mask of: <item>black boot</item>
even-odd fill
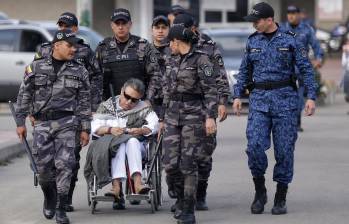
[[[67,204],[65,207],[65,211],[68,212],[73,212],[74,210],[74,208],[72,204],[73,193],[74,191],[76,182],[72,180],[71,183],[68,195],[68,199]]]
[[[196,222],[194,212],[195,201],[192,197],[191,199],[187,199],[183,200],[183,210],[180,216],[177,220],[177,224],[195,224]]]
[[[43,192],[44,194],[43,213],[46,219],[52,219],[55,215],[56,203],[57,201],[56,184],[53,180],[52,182],[44,182],[40,184]]]
[[[177,198],[177,194],[175,188],[175,179],[172,177],[168,175],[166,175],[166,182],[168,186],[168,193],[169,197],[175,199],[173,198]]]
[[[70,222],[66,214],[65,207],[67,204],[68,199],[68,195],[58,194],[58,202],[56,208],[56,223],[59,224],[69,224]]]
[[[172,213],[174,213],[179,205],[180,202],[178,198],[175,203],[175,204],[172,205],[170,209]]]
[[[267,191],[265,185],[265,179],[263,175],[262,177],[258,177],[254,178],[253,179],[255,186],[255,195],[254,200],[251,206],[251,213],[254,214],[262,214],[264,211],[264,206],[267,202]]]
[[[183,210],[183,199],[177,199],[176,204],[177,203],[176,208],[174,212],[174,216],[172,216],[176,219],[179,219],[182,214]],[[178,204],[177,202],[178,201]]]
[[[274,201],[274,205],[272,209],[272,213],[273,215],[277,215],[286,214],[287,212],[286,200],[286,196],[288,188],[288,186],[284,184],[278,183]]]
[[[199,180],[198,183],[196,198],[197,198],[196,203],[196,210],[202,210],[200,211],[207,210],[208,210],[208,206],[206,202],[206,197],[208,184],[208,180]]]

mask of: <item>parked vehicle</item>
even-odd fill
[[[31,63],[34,57],[35,52],[40,45],[45,42],[52,41],[54,32],[57,30],[57,25],[53,22],[36,22],[31,21],[27,22],[21,22],[12,24],[0,25],[0,101],[15,100],[19,87],[23,77],[25,66]],[[90,44],[91,48],[95,49],[98,44],[103,38],[102,36],[87,27],[80,26],[78,36]]]

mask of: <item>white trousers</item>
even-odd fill
[[[121,144],[115,157],[112,158],[111,163],[112,178],[115,179],[124,179],[127,177],[126,172],[125,162],[126,156],[127,154],[127,159],[131,178],[134,173],[142,173],[142,156],[145,155],[145,149],[143,144],[138,139],[134,138],[130,138],[126,143]]]

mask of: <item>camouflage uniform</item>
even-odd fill
[[[294,154],[295,145],[297,138],[297,113],[298,95],[293,85],[286,85],[283,87],[271,89],[270,87],[273,82],[286,82],[290,83],[294,74],[294,67],[297,66],[303,76],[304,83],[308,90],[307,98],[315,100],[316,96],[316,85],[312,67],[309,61],[307,51],[303,45],[296,41],[295,34],[289,31],[282,31],[279,28],[270,41],[263,34],[256,32],[249,37],[247,42],[246,49],[240,68],[238,76],[237,83],[234,87],[234,97],[239,98],[243,93],[247,84],[250,82],[249,77],[249,66],[252,65],[253,69],[253,76],[254,85],[261,84],[268,88],[256,88],[252,90],[249,100],[249,112],[247,130],[248,147],[247,145],[248,165],[254,178],[264,176],[268,163],[267,157],[265,151],[271,147],[270,135],[272,132],[275,154],[276,164],[274,168],[274,173],[273,180],[279,183],[286,185],[292,181],[293,174]]]
[[[147,88],[146,98],[149,100],[153,98],[155,93],[155,87],[160,81],[155,81],[161,78],[160,70],[157,59],[156,53],[147,40],[130,34],[130,37],[122,53],[120,49],[119,50],[118,42],[115,37],[109,37],[100,42],[96,50],[96,56],[103,73],[103,99],[107,99],[111,96],[110,91],[109,84],[113,84],[114,92],[118,95],[124,83],[131,78],[136,78],[142,80],[145,84]]]
[[[91,104],[90,101],[90,87],[88,71],[79,63],[72,60],[65,62],[57,74],[53,73],[52,58],[48,57],[33,61],[26,69],[25,75],[18,94],[16,111],[17,123],[18,126],[24,126],[26,118],[32,108],[32,114],[36,120],[34,126],[34,130],[33,155],[39,171],[39,180],[40,184],[48,182],[56,181],[58,194],[67,195],[72,177],[72,170],[76,162],[74,153],[74,149],[77,143],[77,129],[80,124],[83,131],[90,131]]]
[[[97,61],[94,56],[94,53],[88,44],[84,43],[80,43],[82,44],[77,44],[74,59],[79,62],[83,64],[88,71],[89,75],[91,94],[91,111],[95,113],[97,109],[102,100],[103,88],[103,80],[99,65]],[[68,204],[71,205],[72,203],[72,198],[76,183],[78,180],[78,173],[80,166],[80,155],[81,147],[79,138],[80,134],[80,130],[78,130],[76,143],[75,152],[76,163],[73,170],[73,175],[69,192],[69,198]],[[43,43],[40,47],[35,55],[34,60],[37,60],[43,58],[47,58],[51,56],[52,50],[52,46],[50,42],[46,43]]]
[[[225,68],[221,53],[216,44],[210,37],[204,34],[200,33],[198,34],[199,38],[198,43],[195,45],[196,49],[200,50],[206,53],[209,57],[214,66],[214,74],[216,81],[216,86],[218,93],[219,105],[226,105],[228,98],[230,94],[229,85]],[[206,196],[206,192],[208,184],[208,180],[212,169],[212,155],[215,149],[217,144],[216,135],[206,137],[204,149],[199,161],[198,164],[199,172],[198,170],[199,177],[197,193],[197,199],[201,201],[205,201]]]
[[[88,44],[84,43],[80,43],[82,44],[77,44],[74,59],[79,62],[83,64],[89,73],[89,77],[91,88],[91,92],[94,94],[91,94],[91,108],[92,112],[95,112],[102,100],[103,88],[103,79],[100,68],[98,62],[94,57],[94,53]],[[38,60],[38,59],[50,57],[52,51],[52,47],[51,43],[47,42],[42,44],[35,55],[34,60]]]
[[[167,43],[162,46],[158,47],[153,44],[151,46],[156,54],[158,62],[162,77],[166,72],[166,65],[169,61],[171,56],[171,50],[169,46],[169,43]],[[155,87],[157,87],[155,90],[154,96],[151,100],[154,111],[156,112],[158,116],[160,115],[163,101],[163,95],[162,86],[163,85],[159,84]],[[158,80],[162,80],[162,78]]]
[[[164,77],[164,84],[163,88],[164,92],[164,106],[165,114],[161,115],[165,122],[165,127],[163,144],[165,148],[163,159],[164,168],[167,174],[175,183],[175,189],[179,200],[183,200],[190,204],[195,202],[198,174],[198,164],[199,156],[202,152],[202,142],[206,135],[205,130],[205,122],[206,118],[216,118],[217,110],[217,91],[215,87],[215,80],[213,74],[213,65],[210,61],[208,56],[203,52],[194,48],[186,55],[182,57],[175,57],[171,58],[170,62],[166,67],[166,73]]]

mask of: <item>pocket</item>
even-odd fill
[[[65,79],[64,86],[68,88],[72,88],[76,89],[80,87],[81,86],[81,82],[79,77],[77,76],[66,76]]]
[[[42,87],[47,85],[48,77],[48,75],[42,74],[37,74],[36,76],[35,74],[34,82],[35,86]]]

